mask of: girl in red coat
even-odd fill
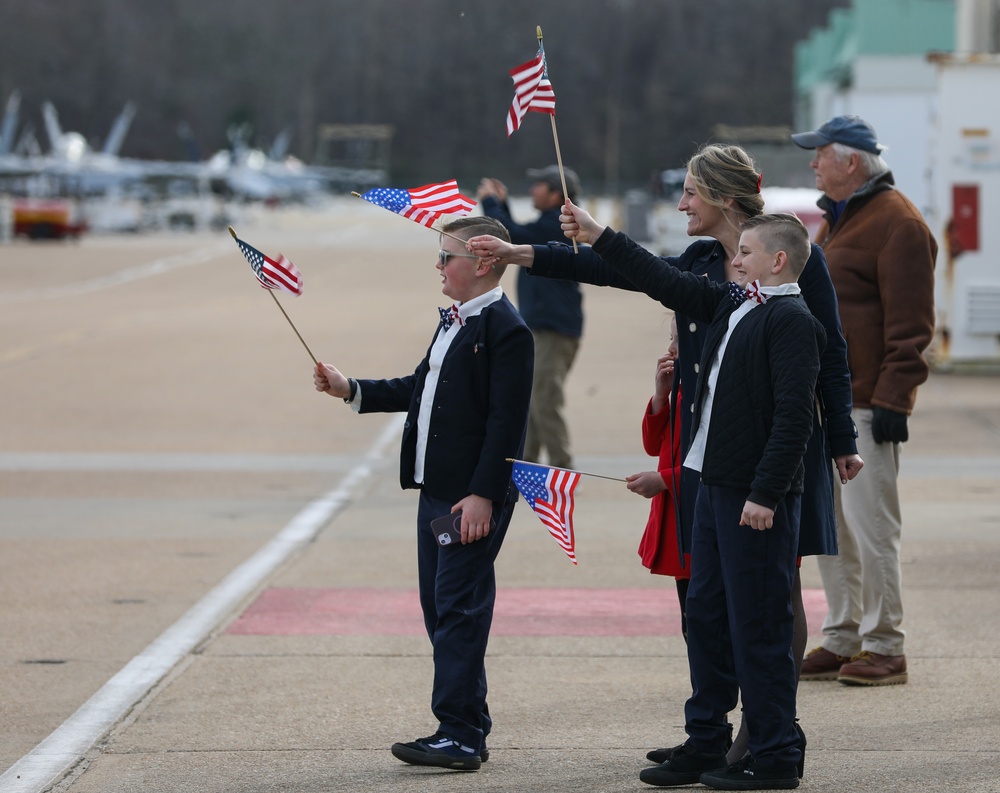
[[[679,390],[671,399],[674,382],[674,370],[678,352],[675,317],[671,322],[670,343],[666,353],[658,359],[654,383],[654,392],[647,406],[642,423],[642,442],[647,455],[658,457],[657,470],[638,473],[625,478],[630,491],[651,499],[650,514],[638,551],[643,565],[653,573],[675,577],[681,609],[682,631],[686,638],[686,621],[684,611],[686,592],[690,577],[690,555],[681,553],[677,532],[676,491],[679,486],[681,459],[680,419],[677,413],[681,401]]]

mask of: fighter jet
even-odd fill
[[[361,183],[383,183],[385,173],[372,174],[370,169],[310,166],[288,154],[291,132],[285,129],[276,137],[268,152],[250,145],[251,129],[246,126],[233,126],[228,130],[229,146],[206,160],[175,161],[149,160],[121,157],[120,152],[137,109],[130,101],[115,120],[100,150],[93,149],[81,133],[63,130],[55,106],[50,102],[43,103],[42,114],[50,149],[45,154],[22,152],[12,144],[17,131],[20,96],[15,92],[8,100],[4,117],[0,124],[0,188],[21,195],[70,195],[82,197],[98,196],[114,192],[149,190],[154,184],[159,193],[173,180],[181,180],[198,185],[198,191],[210,189],[215,193],[238,200],[271,202],[300,201],[339,188],[347,190]],[[193,144],[193,136],[188,125],[180,125],[187,143]]]

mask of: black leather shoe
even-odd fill
[[[705,772],[724,769],[726,764],[726,754],[708,754],[697,752],[685,744],[676,749],[670,758],[659,765],[644,769],[640,772],[639,779],[647,784],[664,787],[696,784]]]
[[[757,768],[755,760],[748,756],[725,768],[706,772],[700,775],[699,781],[707,787],[724,790],[765,790],[798,788],[799,782],[798,770],[794,765]]]

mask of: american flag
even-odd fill
[[[444,214],[468,215],[476,205],[475,201],[461,194],[458,188],[457,181],[453,179],[447,182],[432,184],[412,189],[376,188],[368,191],[361,196],[365,200],[408,218],[430,228]]]
[[[514,68],[510,72],[515,88],[515,94],[507,118],[507,131],[508,137],[518,129],[525,114],[530,111],[541,112],[555,116],[555,97],[548,75],[544,49],[540,41],[538,53],[532,60]]]
[[[515,461],[513,465],[512,478],[520,493],[573,563],[577,564],[575,552],[575,539],[572,521],[574,506],[573,494],[581,476],[579,472]]]
[[[276,260],[271,259],[253,247],[234,236],[236,242],[241,251],[250,264],[256,277],[263,288],[280,290],[299,297],[303,291],[303,280],[300,272],[292,262],[282,255]]]

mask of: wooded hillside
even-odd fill
[[[176,130],[181,123],[189,124],[203,158],[227,144],[225,130],[231,122],[252,122],[257,145],[265,145],[285,128],[293,130],[292,152],[309,162],[314,158],[317,126],[326,123],[381,123],[393,125],[392,181],[400,186],[456,177],[466,186],[488,172],[517,183],[526,168],[556,161],[548,117],[533,113],[508,141],[504,121],[513,93],[508,70],[534,56],[536,24],[543,29],[564,163],[579,170],[586,186],[613,191],[631,184],[646,184],[651,171],[680,166],[716,125],[790,125],[792,121],[792,61],[794,44],[847,0],[580,0],[571,4],[539,0],[291,0],[36,0],[13,2],[0,3],[0,102],[19,89],[23,122],[31,123],[42,146],[48,146],[39,110],[45,99],[57,105],[62,125],[99,144],[126,102],[135,101],[138,110],[122,154],[175,160],[187,157]]]

